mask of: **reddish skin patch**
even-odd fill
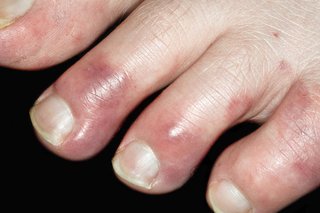
[[[291,168],[295,173],[300,174],[301,178],[306,185],[319,185],[320,187],[320,179],[319,181],[320,173],[320,164],[318,163],[320,159],[319,157],[315,156],[313,158],[318,160],[310,160],[310,163],[297,159],[297,161],[293,163]]]
[[[229,104],[226,109],[226,114],[225,116],[228,121],[232,120],[236,120],[241,119],[241,118],[249,109],[252,105],[252,99],[249,95],[245,94],[246,95],[240,94],[232,98]]]
[[[289,125],[294,121],[296,121],[302,119],[306,116],[305,112],[312,104],[312,100],[309,93],[308,89],[303,83],[299,82],[291,89],[289,96],[289,97],[286,98],[286,103],[282,105],[280,112],[281,119],[280,120],[283,124],[279,130],[288,129],[288,125]]]
[[[281,60],[279,63],[279,67],[278,65],[279,70],[289,70],[290,68],[290,66],[288,62],[284,60]]]
[[[0,36],[0,61],[1,65],[7,66],[12,64],[19,65],[21,62],[25,65],[21,68],[25,70],[30,68],[37,69],[40,67],[39,64],[46,64],[45,60],[39,57],[33,65],[27,63],[25,59],[32,54],[32,58],[38,54],[43,45],[45,45],[47,40],[50,40],[51,30],[53,24],[50,18],[51,10],[47,11],[41,10],[37,7],[33,7],[32,11],[23,16],[19,18],[9,27],[1,29]],[[51,6],[51,3],[45,2],[46,6]],[[37,24],[39,23],[46,23],[46,27],[42,24]]]
[[[131,109],[134,105],[131,101],[130,95],[131,81],[121,75],[124,71],[114,68],[109,62],[106,55],[89,55],[89,57],[85,57],[82,63],[78,63],[64,74],[54,85],[54,89],[70,106],[76,121],[75,127],[64,143],[63,148],[59,151],[62,155],[72,159],[81,159],[89,157],[100,151],[116,132],[125,116],[127,111]]]
[[[279,137],[283,140],[284,148],[282,149],[286,150],[287,154],[291,159],[291,168],[296,174],[300,175],[300,178],[309,182],[308,185],[319,184],[319,172],[320,163],[319,165],[320,158],[315,150],[319,150],[320,146],[319,147],[320,118],[317,114],[319,107],[311,91],[319,91],[319,86],[308,87],[302,83],[300,81],[292,90],[286,100],[286,102],[279,111],[280,115],[279,114],[278,129]]]
[[[149,123],[148,133],[141,133],[144,134],[148,134],[149,144],[152,144],[152,149],[157,150],[157,154],[162,164],[162,169],[161,173],[164,177],[166,183],[175,183],[172,185],[178,185],[186,181],[192,174],[194,170],[203,156],[202,153],[204,153],[211,141],[207,141],[204,130],[187,122],[180,133],[175,136],[169,134],[171,130],[179,125],[177,121],[185,120],[180,115],[176,115],[169,112],[162,112],[154,120],[154,122],[151,122],[152,117],[150,115],[150,120],[143,122]]]
[[[71,36],[73,39],[72,44],[75,45],[81,44],[84,39],[84,37],[82,33],[80,32],[75,32],[77,33],[72,33]]]
[[[95,55],[85,58],[83,63],[78,64],[65,73],[56,83],[55,86],[59,94],[67,100],[69,104],[73,105],[74,108],[80,108],[79,115],[83,114],[83,111],[92,111],[94,108],[107,107],[112,109],[115,108],[119,111],[121,100],[125,100],[130,93],[131,81],[126,75],[122,75],[124,71],[118,69],[109,63],[108,56],[103,54],[101,55]]]
[[[23,70],[38,69],[48,67],[63,61],[73,56],[87,47],[94,41],[96,37],[104,31],[106,26],[111,23],[118,13],[118,9],[115,11],[110,9],[104,1],[92,1],[79,3],[78,1],[68,1],[68,4],[61,4],[56,1],[35,1],[30,11],[23,16],[19,17],[13,24],[0,30],[0,65]],[[87,16],[96,22],[92,25],[82,24],[87,22]],[[86,11],[79,16],[79,11]],[[98,10],[103,12],[95,12]]]
[[[208,137],[207,138],[206,129],[201,127],[201,125],[194,125],[193,120],[195,122],[192,117],[185,117],[187,109],[184,108],[183,100],[177,100],[177,102],[165,108],[154,110],[154,106],[158,104],[156,99],[137,120],[133,127],[133,132],[129,132],[121,145],[121,148],[125,146],[134,139],[139,139],[147,142],[157,155],[157,156],[161,163],[161,170],[158,177],[160,181],[159,186],[163,186],[155,191],[161,191],[172,190],[172,188],[163,188],[164,185],[166,187],[171,186],[175,188],[185,182],[190,175],[191,175],[206,151],[214,138]],[[178,131],[172,135],[172,130],[176,130]]]
[[[314,103],[314,99],[319,97],[313,97],[314,91],[320,91],[315,90],[317,86],[308,85],[298,81],[285,98],[284,101],[266,123],[259,129],[241,141],[234,144],[226,150],[219,160],[212,176],[214,180],[225,179],[233,180],[236,185],[244,192],[247,197],[256,208],[257,212],[275,212],[279,210],[278,208],[299,197],[305,192],[319,186],[319,172],[320,162],[318,151],[320,147],[319,138],[315,140],[307,140],[306,134],[301,134],[296,127],[312,127],[320,130],[320,117],[315,110],[320,108]],[[306,131],[309,135],[313,131]],[[310,119],[315,122],[310,124]],[[299,126],[293,125],[298,122]]]
[[[276,70],[278,72],[281,74],[285,75],[284,77],[294,73],[290,64],[290,63],[285,60],[281,60],[278,64]]]

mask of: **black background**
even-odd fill
[[[1,173],[1,198],[2,207],[6,206],[12,210],[18,208],[45,211],[56,209],[63,211],[68,209],[75,210],[86,210],[91,212],[95,209],[102,212],[127,212],[128,207],[131,212],[179,212],[183,211],[196,212],[211,212],[206,203],[205,196],[206,186],[212,165],[219,154],[226,146],[257,128],[255,124],[245,124],[234,128],[221,137],[217,144],[200,166],[191,180],[179,190],[166,195],[157,196],[145,195],[129,189],[118,181],[113,172],[111,165],[111,160],[116,148],[127,129],[140,112],[156,95],[148,99],[134,112],[129,117],[121,130],[106,149],[94,158],[83,162],[70,162],[59,158],[50,153],[38,143],[31,125],[28,112],[33,103],[42,92],[70,66],[82,56],[80,55],[62,64],[39,72],[24,72],[0,68],[1,116],[1,130],[2,134],[1,145],[2,160]],[[320,190],[317,190],[285,209],[282,213],[315,212],[320,212]]]

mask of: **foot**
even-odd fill
[[[146,193],[165,193],[180,187],[189,177],[219,136],[230,127],[245,121],[251,121],[263,124],[257,131],[234,144],[224,151],[214,166],[208,186],[207,200],[212,208],[218,212],[273,212],[277,211],[320,185],[320,145],[319,141],[320,123],[320,28],[320,1],[299,1],[295,0],[273,1],[246,0],[238,1],[119,1],[95,0],[85,3],[74,0],[68,1],[35,1],[31,4],[5,0],[1,7],[0,23],[4,28],[0,32],[0,65],[24,69],[37,69],[61,62],[85,48],[115,20],[124,14],[130,14],[128,18],[60,78],[40,97],[31,111],[32,121],[42,143],[56,154],[68,159],[79,160],[89,158],[101,150],[115,133],[128,114],[145,98],[156,91],[166,87],[160,96],[140,115],[123,140],[113,160],[113,165],[116,173],[122,181],[131,187]]]

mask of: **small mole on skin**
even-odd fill
[[[273,32],[272,34],[275,38],[279,38],[280,34],[279,32]]]
[[[284,60],[282,60],[281,62],[280,60],[279,66],[279,70],[289,70],[290,69],[290,65]]]

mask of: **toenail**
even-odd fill
[[[236,187],[229,181],[220,181],[222,182],[212,184],[210,188],[209,189],[209,200],[208,200],[211,205],[211,206],[216,213],[247,213],[251,212],[251,206],[249,202],[237,187]]]
[[[33,125],[38,135],[47,142],[54,146],[58,146],[62,144],[66,136],[72,131],[74,123],[74,119],[71,111],[67,103],[61,98],[57,95],[52,93],[48,96],[44,98],[39,98],[40,101],[36,102],[35,106],[31,109],[30,114]]]
[[[115,171],[118,176],[131,184],[147,189],[151,189],[157,175],[159,171],[159,161],[150,147],[144,143],[140,141],[133,141],[122,150],[117,153],[113,160],[113,167]]]
[[[1,0],[0,3],[0,29],[10,25],[11,24],[19,17],[20,17],[26,13],[31,7],[34,1],[35,0]]]

